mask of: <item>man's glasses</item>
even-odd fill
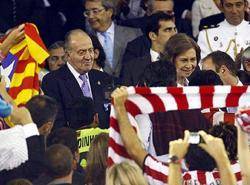
[[[83,15],[86,17],[88,17],[92,14],[91,13],[94,15],[97,15],[104,10],[106,9],[104,8],[100,9],[93,9],[84,11]]]

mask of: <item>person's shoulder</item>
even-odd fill
[[[54,71],[51,71],[48,73],[43,77],[43,81],[54,80],[62,78],[64,78],[67,73],[67,66],[65,65],[60,68]]]
[[[199,28],[200,32],[201,30],[216,26],[217,25],[225,19],[225,17],[223,13],[219,13],[219,14],[212,15],[201,19]]]
[[[137,28],[133,28],[125,26],[115,25],[116,26],[116,30],[123,33],[123,34],[128,36],[132,34],[135,35],[141,35],[142,34],[141,30]]]

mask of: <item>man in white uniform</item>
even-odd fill
[[[221,9],[225,16],[225,20],[220,23],[213,28],[202,30],[199,34],[198,40],[198,44],[201,49],[201,58],[203,58],[210,53],[214,51],[219,50],[227,53],[234,59],[241,50],[246,48],[246,47],[250,46],[250,33],[249,35],[250,26],[249,22],[245,21],[244,18],[245,11],[248,6],[247,0],[221,0]]]

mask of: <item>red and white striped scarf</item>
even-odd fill
[[[191,87],[168,87],[146,88],[139,88],[131,87],[127,88],[129,96],[125,104],[129,119],[131,124],[139,136],[137,123],[135,120],[135,116],[139,114],[149,114],[155,112],[163,112],[173,110],[203,109],[208,108],[235,107],[247,105],[250,105],[250,86],[213,86]],[[120,134],[119,126],[116,119],[113,105],[111,106],[110,123],[108,158],[108,165],[110,166],[115,163],[119,163],[125,160],[131,159],[126,150],[121,139]],[[147,179],[154,179],[157,177],[153,174],[158,174],[157,167],[153,169],[154,173],[145,174],[147,177]],[[164,179],[158,179],[162,184],[166,184],[165,183]],[[151,184],[155,184],[149,182]]]

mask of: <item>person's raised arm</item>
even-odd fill
[[[16,28],[14,28],[3,42],[4,43],[0,44],[0,50],[2,54],[2,55],[6,56],[9,51],[11,48],[12,47],[19,42],[25,38],[24,30],[24,26],[26,25],[23,24],[21,25]]]
[[[237,118],[237,122],[236,126],[238,131],[238,144],[237,142],[238,148],[238,155],[241,171],[242,177],[242,181],[243,185],[249,185],[250,183],[250,152],[248,144],[248,135],[249,133],[243,131],[241,127],[238,122],[242,121],[238,119]],[[240,114],[240,112],[245,109],[242,109],[242,110],[238,110],[240,111],[236,114]],[[250,108],[250,107],[248,108],[249,110]]]
[[[0,94],[3,99],[8,103],[9,103],[13,105],[15,105],[14,101],[10,95],[8,93],[6,89],[6,85],[5,78],[4,76],[1,76],[0,83]]]
[[[116,112],[116,118],[117,118],[123,143],[128,153],[137,164],[142,168],[143,168],[143,164],[144,160],[148,153],[142,148],[140,141],[135,131],[130,123],[125,106],[125,102],[128,96],[127,92],[126,87],[120,87],[115,90],[111,95],[113,99],[115,112]]]
[[[169,149],[169,153],[171,161],[169,164],[169,173],[168,184],[171,185],[181,185],[183,184],[182,179],[181,165],[181,161],[187,153],[189,145],[188,141],[189,137],[189,131],[186,130],[185,133],[184,139],[180,139],[173,141],[172,140],[169,144],[170,148]]]
[[[236,184],[236,180],[235,176],[232,171],[231,167],[230,162],[226,153],[226,152],[222,139],[214,137],[205,133],[204,131],[199,131],[199,133],[203,139],[204,141],[204,143],[200,143],[199,146],[206,151],[209,155],[213,157],[216,162],[217,166],[219,170],[221,182],[221,185],[234,185]]]

